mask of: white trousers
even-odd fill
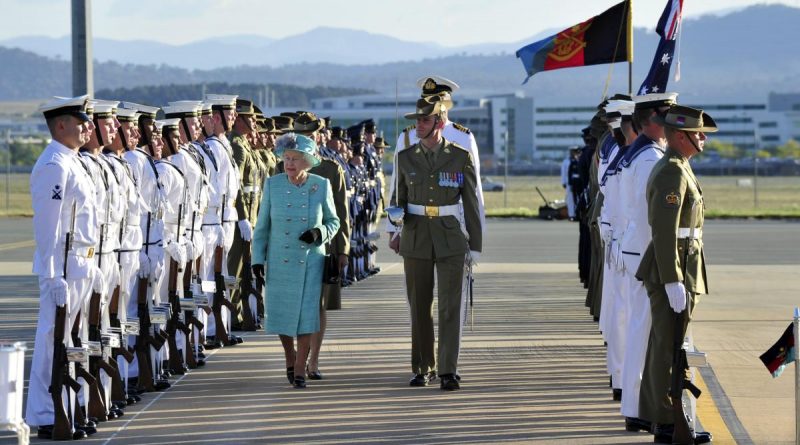
[[[25,419],[26,423],[31,426],[52,425],[55,417],[53,401],[48,389],[51,383],[52,367],[54,344],[55,304],[49,296],[40,291],[40,304],[27,399]],[[69,291],[69,297],[67,303],[68,318],[64,327],[64,337],[66,346],[72,346],[71,333],[71,328],[91,290],[90,279],[86,278],[75,280],[67,280]],[[74,392],[63,390],[62,400],[69,401],[70,410],[68,414],[73,416],[75,405]],[[39,282],[40,290],[44,289],[44,280],[40,278]]]
[[[643,283],[635,278],[635,271],[626,270],[624,276],[628,298],[626,335],[627,339],[622,374],[622,387],[623,391],[621,405],[621,413],[627,417],[638,417],[640,389],[652,322],[650,301]]]
[[[606,312],[606,324],[603,332],[607,343],[607,370],[612,379],[612,387],[616,389],[622,388],[622,370],[626,348],[626,317],[628,304],[625,290],[623,274],[612,265],[604,269],[603,296],[601,315]]]

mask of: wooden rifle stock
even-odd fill
[[[171,307],[171,316],[167,324],[167,328],[169,348],[168,360],[170,370],[176,373],[182,373],[184,364],[182,354],[177,345],[177,331],[179,327],[179,319],[180,307],[179,298],[177,292],[177,284],[178,264],[174,259],[170,259],[168,282],[168,290]]]
[[[71,440],[73,432],[72,421],[68,412],[64,405],[62,398],[62,388],[67,386],[67,380],[69,377],[69,365],[66,352],[66,346],[64,343],[64,334],[66,322],[66,306],[57,306],[55,315],[54,338],[54,349],[52,365],[51,384],[49,388],[54,406],[54,413],[53,440]]]
[[[244,241],[242,245],[243,253],[243,258],[242,281],[240,287],[242,306],[242,329],[246,331],[256,331],[255,323],[256,324],[249,298],[250,294],[255,295],[257,302],[260,298],[260,296],[253,286],[252,282],[251,257],[251,242]]]
[[[226,329],[223,321],[222,306],[224,305],[233,312],[233,305],[224,297],[225,287],[225,281],[221,272],[222,268],[223,254],[223,247],[217,246],[214,253],[214,268],[216,289],[212,305],[212,310],[215,320],[216,340],[226,346],[231,346],[230,336]]]

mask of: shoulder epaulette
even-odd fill
[[[460,149],[461,150],[465,152],[470,153],[470,151],[466,148],[458,144],[448,140],[449,146]]]
[[[412,124],[404,129],[403,132],[408,132],[416,128],[416,124]]]
[[[453,127],[458,130],[467,134],[471,134],[470,129],[460,124],[453,122]]]

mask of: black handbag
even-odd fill
[[[336,255],[332,254],[327,254],[325,257],[323,267],[323,275],[322,282],[325,284],[334,284],[339,283],[340,279],[340,272]]]

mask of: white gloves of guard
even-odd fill
[[[152,272],[151,268],[152,268],[150,259],[145,251],[141,250],[139,253],[139,263],[138,278],[147,278]]]
[[[240,232],[241,237],[244,241],[248,242],[252,240],[253,230],[251,225],[248,220],[238,220],[238,225]]]
[[[664,284],[669,301],[669,304],[676,313],[680,313],[686,308],[687,300],[687,295],[685,287],[682,282],[673,282]]]
[[[468,258],[468,261],[471,266],[475,266],[477,265],[480,258],[480,252],[470,250]]]
[[[174,241],[167,243],[164,247],[164,251],[175,261],[180,264],[183,264],[187,262],[186,252],[183,246]]]
[[[103,273],[101,269],[96,266],[92,266],[91,274],[90,274],[92,285],[92,290],[97,293],[101,295],[105,294],[105,282]]]
[[[613,231],[611,226],[607,224],[599,223],[599,229],[601,237],[605,244],[608,245],[611,241],[613,237]]]
[[[66,304],[68,295],[68,287],[67,283],[63,277],[54,277],[45,280],[44,286],[46,291],[45,294],[54,302],[56,306],[63,306]]]

